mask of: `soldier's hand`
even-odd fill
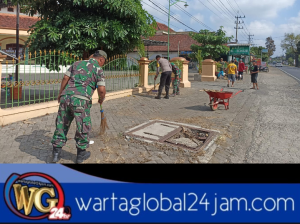
[[[57,99],[58,103],[60,103],[60,101],[61,95],[59,95]]]
[[[99,98],[98,103],[102,105],[103,102],[105,98],[104,99],[100,99]]]

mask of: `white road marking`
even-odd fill
[[[296,77],[285,71],[281,69],[278,70],[280,70],[286,74],[294,78],[300,82],[300,79]]]

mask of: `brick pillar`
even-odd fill
[[[147,59],[149,58],[143,57],[138,61],[139,65],[141,78],[140,79],[140,83],[139,81],[140,86],[144,87],[146,89],[151,87],[148,84],[148,80],[149,66],[150,60]]]
[[[181,80],[180,87],[187,88],[191,87],[191,84],[188,79],[188,69],[189,71],[188,67],[189,61],[188,62],[185,58],[181,57],[175,57],[170,60],[170,62],[173,62],[179,60],[183,62],[183,67]]]
[[[204,82],[202,81],[212,82],[216,80],[218,78],[215,76],[216,66],[216,62],[211,59],[207,59],[202,62],[202,72],[201,81]]]

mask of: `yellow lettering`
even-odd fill
[[[50,212],[51,209],[56,206],[56,204],[58,201],[58,199],[47,199],[48,207],[44,207],[42,203],[42,198],[43,194],[47,193],[51,198],[55,197],[55,192],[53,188],[42,187],[44,188],[40,188],[36,193],[34,203],[36,208],[39,212],[46,213]]]
[[[38,190],[38,188],[32,187],[28,190],[28,188],[27,186],[23,186],[22,188],[21,184],[14,184],[13,186],[14,190],[17,207],[18,210],[20,210],[24,208],[24,211],[25,215],[29,215],[31,213],[34,201],[35,195]],[[30,191],[30,195],[29,197],[29,193]]]

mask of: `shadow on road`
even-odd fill
[[[185,107],[183,108],[186,109],[190,110],[203,111],[211,111],[210,107],[208,106],[210,105],[203,105],[205,106],[201,105],[195,105],[197,106]],[[183,109],[182,107],[181,109]]]
[[[15,142],[16,141],[20,143],[19,149],[23,152],[35,157],[39,160],[48,163],[50,163],[52,158],[52,144],[50,145],[52,138],[46,135],[50,133],[51,132],[44,130],[34,130],[33,132],[27,135],[22,135],[15,138]],[[76,157],[76,155],[62,149],[61,158],[63,159],[75,161]]]

